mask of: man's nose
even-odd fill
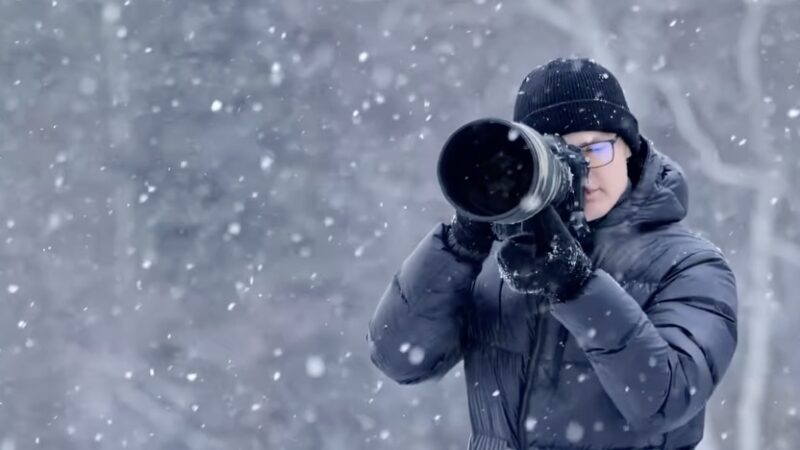
[[[591,190],[595,189],[597,186],[597,182],[596,177],[593,176],[592,169],[589,169],[588,173],[583,183],[584,188]]]

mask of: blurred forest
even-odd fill
[[[518,85],[532,68],[558,56],[591,56],[618,75],[643,133],[684,167],[691,183],[689,224],[725,250],[737,274],[740,293],[740,345],[732,368],[710,403],[703,450],[797,450],[800,440],[799,274],[800,270],[800,196],[794,195],[800,161],[800,3],[796,0],[518,1],[477,0],[0,0],[0,435],[0,450],[44,449],[464,449],[470,432],[460,363],[441,382],[399,387],[371,365],[365,338],[368,320],[394,271],[431,226],[452,216],[435,177],[435,163],[445,138],[465,121],[488,116],[510,118]]]

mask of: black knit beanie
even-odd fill
[[[616,78],[610,71],[594,61],[586,58],[558,58],[534,69],[525,77],[520,87],[515,105],[513,120],[527,125],[541,133],[562,135],[578,131],[600,131],[616,133],[625,141],[632,151],[635,161],[640,145],[638,122],[629,109],[622,89]]]

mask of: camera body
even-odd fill
[[[472,220],[490,222],[496,235],[502,240],[520,234],[530,233],[531,219],[548,205],[553,205],[577,239],[582,239],[589,231],[584,212],[583,186],[588,174],[588,163],[579,148],[567,144],[561,136],[541,134],[525,124],[494,118],[471,121],[457,130],[446,141],[439,156],[437,174],[442,191],[448,202],[462,214]]]

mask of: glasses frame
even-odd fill
[[[611,144],[611,150],[612,154],[611,158],[608,162],[601,165],[595,166],[589,166],[588,169],[593,169],[597,168],[604,167],[614,162],[615,154],[616,154],[615,145],[616,141],[619,139],[619,135],[617,135],[612,139],[608,139],[597,141],[591,142],[583,145],[579,147],[582,151],[582,152],[591,145],[607,142]]]

